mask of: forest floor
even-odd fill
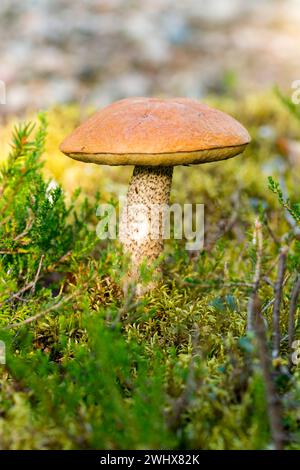
[[[165,248],[163,285],[136,301],[133,295],[123,296],[120,284],[124,266],[121,248],[117,240],[99,241],[96,235],[96,207],[101,202],[115,201],[126,188],[130,172],[74,162],[58,152],[58,143],[82,118],[82,111],[75,107],[56,107],[35,119],[37,127],[21,126],[14,130],[13,146],[9,147],[14,121],[1,129],[0,236],[0,313],[1,339],[6,347],[6,364],[0,366],[0,449],[149,449],[154,448],[241,449],[300,448],[300,373],[296,340],[300,339],[299,319],[300,259],[299,222],[300,113],[298,108],[273,91],[234,100],[228,96],[207,98],[208,102],[238,118],[249,130],[253,141],[243,156],[228,161],[188,168],[176,168],[171,200],[178,203],[197,202],[205,204],[205,245],[203,250],[192,254],[186,251],[184,241],[168,241]],[[144,283],[149,281],[149,273],[143,272]],[[250,317],[253,326],[247,332]]]

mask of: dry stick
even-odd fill
[[[286,267],[286,263],[288,251],[288,247],[284,245],[281,249],[278,266],[278,270],[277,277],[274,288],[274,293],[275,295],[273,307],[273,357],[276,358],[279,356],[280,346],[280,337],[281,339],[280,330],[280,309],[281,305],[283,288],[284,278]]]
[[[10,296],[0,303],[0,308],[6,303],[13,301],[16,297],[19,300],[25,300],[19,298],[23,293],[29,290],[34,288],[35,289],[36,284],[39,279],[41,269],[43,260],[44,259],[44,255],[42,255],[35,279],[21,288],[18,292],[14,293]],[[47,268],[47,272],[53,272],[55,267],[56,266],[61,263],[65,261],[72,253],[73,252],[69,251],[64,255],[55,263],[51,266]],[[4,253],[0,251],[0,255]]]
[[[268,310],[268,308],[272,306],[273,304],[274,306],[275,298],[272,298],[262,309],[262,313],[263,313]],[[286,285],[290,277],[289,273],[288,275],[286,275],[284,280],[283,283],[283,288]],[[274,290],[274,285],[273,288]]]
[[[35,276],[31,290],[32,294],[34,294],[36,285],[40,275],[40,272],[41,270],[44,257],[44,255],[42,255],[40,259],[39,265]]]
[[[274,289],[274,284],[267,276],[263,276],[262,279],[265,283]]]
[[[254,297],[253,309],[255,318],[254,325],[257,342],[260,363],[265,384],[268,413],[270,429],[273,443],[276,450],[282,450],[284,445],[285,437],[281,416],[282,414],[280,401],[273,381],[272,372],[272,363],[267,344],[265,327],[261,311],[260,301],[257,294]]]
[[[27,324],[31,323],[37,320],[46,315],[52,311],[57,309],[61,307],[61,305],[62,305],[80,293],[76,292],[67,296],[60,301],[55,304],[52,305],[43,311],[36,314],[36,315],[29,317],[23,321],[7,325],[4,329],[4,330],[8,330],[13,328],[20,327]]]
[[[37,282],[39,278],[43,260],[44,259],[44,255],[42,255],[39,264],[34,280],[27,284],[17,292],[13,294],[0,303],[0,308],[6,303],[13,301],[14,299],[21,300],[25,300],[20,297],[22,294],[30,289],[32,290],[32,293],[34,293],[35,287]]]
[[[31,281],[31,282],[27,284],[17,292],[12,294],[12,295],[7,298],[2,302],[0,304],[0,308],[6,303],[13,301],[15,298],[20,299],[20,296],[25,292],[33,287],[34,283],[34,281]]]
[[[249,299],[248,306],[248,310],[247,331],[250,332],[253,330],[254,314],[254,301],[259,289],[261,274],[261,269],[263,250],[263,246],[262,225],[257,219],[255,222],[254,238],[256,243],[256,263],[254,276],[253,281],[253,286],[252,293]]]
[[[290,354],[289,361],[289,365],[291,368],[292,364],[292,345],[294,340],[295,330],[295,317],[297,306],[298,300],[300,293],[300,274],[298,274],[296,278],[296,280],[292,290],[291,297],[289,313],[288,337],[288,343]]]
[[[70,250],[65,254],[57,261],[50,266],[47,267],[47,272],[50,273],[55,271],[56,266],[60,265],[60,264],[65,262],[72,254],[72,251]]]

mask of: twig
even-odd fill
[[[255,319],[254,323],[254,327],[257,341],[260,363],[265,384],[267,405],[268,409],[268,414],[271,433],[273,443],[275,450],[282,450],[284,445],[285,437],[281,415],[281,404],[273,381],[272,372],[272,364],[267,344],[265,327],[261,311],[260,301],[257,294],[254,297],[253,307]]]
[[[262,309],[262,313],[264,313],[267,309],[268,311],[268,308],[272,306],[273,305],[274,305],[275,300],[274,298],[270,300]]]
[[[39,278],[43,260],[44,259],[44,255],[42,255],[39,264],[34,280],[27,284],[17,292],[13,294],[0,303],[0,308],[6,303],[13,301],[14,299],[23,300],[20,296],[25,292],[31,289],[33,294],[34,293],[35,287],[37,282]]]
[[[253,331],[254,311],[254,300],[257,295],[260,283],[261,273],[261,268],[263,252],[263,246],[262,225],[257,219],[255,222],[254,240],[256,244],[256,263],[253,281],[253,286],[252,293],[249,298],[248,307],[247,332]]]
[[[27,318],[23,321],[10,324],[5,327],[4,326],[4,330],[8,330],[14,328],[23,326],[30,323],[34,322],[52,311],[57,309],[61,307],[61,305],[62,305],[79,294],[77,292],[65,297],[60,301],[55,304],[52,305],[43,311],[40,312],[33,316]]]
[[[280,310],[282,298],[283,287],[285,270],[286,270],[286,263],[288,251],[288,247],[284,245],[281,249],[279,258],[277,278],[275,283],[274,290],[275,295],[273,309],[273,357],[276,358],[278,357],[280,349]]]
[[[267,309],[273,305],[274,305],[275,299],[276,298],[272,298],[262,309],[262,313],[264,313]],[[283,288],[286,285],[289,279],[290,275],[288,275],[290,274],[286,275],[284,280],[283,283]],[[273,287],[274,289],[274,286]]]
[[[265,283],[274,289],[274,284],[267,276],[263,276],[262,279]]]
[[[36,283],[39,281],[43,261],[44,259],[44,255],[42,255],[39,264],[34,280],[30,282],[20,289],[18,292],[14,293],[0,303],[0,308],[6,303],[13,301],[14,299],[23,300],[24,302],[24,299],[20,299],[20,296],[25,292],[31,289],[34,294]],[[47,272],[51,272],[54,271],[54,267],[60,263],[65,261],[71,254],[71,251],[69,251],[59,259],[56,263],[49,267],[47,267]],[[0,255],[4,253],[0,251]]]
[[[292,344],[294,340],[295,330],[295,317],[297,306],[298,300],[300,293],[300,274],[298,274],[296,278],[296,280],[292,290],[291,297],[289,313],[288,337],[288,343],[290,354],[289,365],[291,366],[292,362],[291,358]]]
[[[56,270],[55,269],[55,268],[62,263],[63,263],[72,255],[72,251],[68,251],[67,253],[63,255],[60,259],[52,264],[52,265],[47,267],[47,272],[50,273]]]
[[[27,284],[17,292],[13,294],[0,303],[0,308],[6,303],[13,301],[16,297],[16,299],[20,299],[20,296],[25,292],[33,287],[34,281],[31,281],[31,282]]]
[[[36,274],[31,289],[32,294],[34,294],[37,281],[38,281],[40,274],[44,257],[44,255],[42,255],[40,259],[40,260]]]
[[[29,302],[29,299],[25,299],[21,297],[17,294],[16,293],[15,297],[18,301],[26,303]]]

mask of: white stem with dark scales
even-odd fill
[[[128,190],[126,203],[122,213],[120,225],[120,239],[123,244],[125,253],[129,255],[129,261],[130,265],[127,280],[123,290],[126,290],[128,282],[133,282],[137,283],[137,295],[150,290],[157,284],[155,277],[159,275],[160,270],[158,266],[154,271],[153,281],[143,288],[139,282],[140,267],[146,262],[147,266],[151,266],[156,261],[163,251],[163,225],[164,209],[169,206],[169,201],[172,181],[173,167],[165,167],[135,166]]]

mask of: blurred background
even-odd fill
[[[253,139],[249,158],[237,159],[224,165],[205,165],[192,174],[183,168],[174,173],[173,195],[176,200],[198,198],[199,178],[201,174],[201,190],[212,196],[216,172],[223,181],[225,172],[246,184],[253,184],[255,194],[265,187],[265,177],[257,181],[258,157],[267,167],[266,174],[285,166],[291,153],[295,162],[300,162],[300,144],[298,140],[298,128],[284,111],[272,90],[275,84],[290,98],[292,94],[292,82],[300,78],[299,63],[300,23],[300,0],[85,0],[0,0],[0,79],[6,85],[6,105],[0,105],[0,161],[6,158],[10,148],[12,130],[16,123],[25,119],[35,120],[39,110],[47,110],[48,134],[44,156],[46,176],[55,184],[60,182],[68,195],[80,186],[85,194],[92,198],[97,188],[105,196],[125,194],[132,169],[81,164],[66,157],[59,150],[60,143],[68,134],[94,111],[115,100],[131,96],[184,96],[202,100],[233,115],[247,127]],[[185,178],[189,179],[191,193],[187,195]]]
[[[300,0],[148,0],[25,0],[0,0],[0,80],[5,81],[7,92],[7,105],[0,108],[2,120],[9,114],[21,114],[28,109],[34,110],[72,102],[100,107],[120,98],[135,95],[176,95],[201,98],[209,93],[221,94],[227,91],[238,93],[270,87],[274,82],[284,88],[290,88],[291,82],[299,78]]]

